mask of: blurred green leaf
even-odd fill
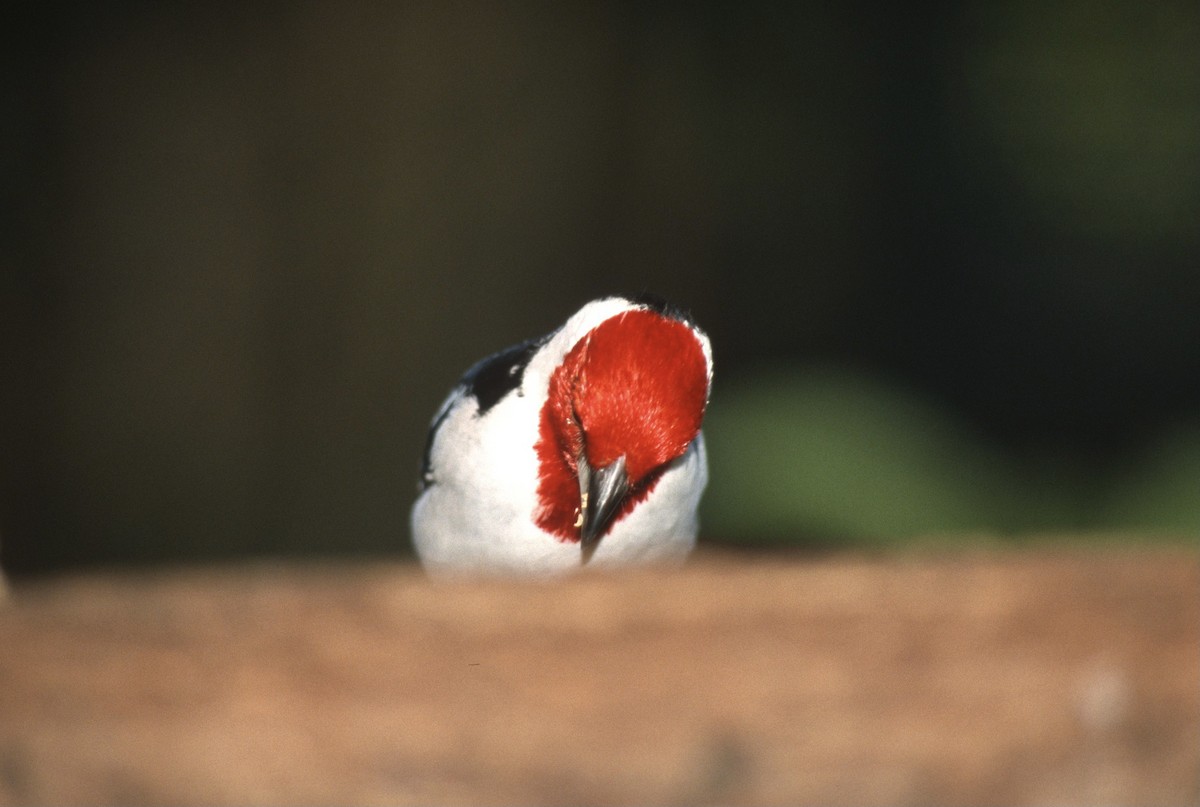
[[[846,371],[825,368],[770,372],[717,395],[705,426],[713,478],[704,511],[706,535],[734,542],[770,542],[886,544],[944,533],[992,534],[1076,525],[1080,488],[1076,480],[1053,462],[1034,475],[948,412],[908,390]]]

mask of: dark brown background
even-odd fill
[[[878,536],[902,544],[915,532],[898,516],[924,515],[923,531],[1200,531],[1200,106],[1200,8],[1193,0],[920,4],[881,8],[876,2],[502,3],[347,0],[241,3],[224,0],[54,0],[14,8],[0,41],[0,560],[13,575],[93,565],[261,557],[394,555],[403,550],[425,427],[458,374],[487,353],[552,329],[592,296],[651,289],[689,307],[713,338],[716,369],[706,539],[856,542],[867,532],[859,516],[917,477],[988,480],[947,509],[944,495],[876,516]],[[718,422],[776,369],[810,380],[814,363],[899,387],[930,403],[931,420],[894,426],[917,440],[956,424],[983,443],[988,468],[964,468],[946,447],[853,458],[879,482],[866,491],[805,472],[779,482],[801,460],[823,466],[821,428],[832,411],[851,435],[869,432],[872,412],[905,409],[887,396],[763,414],[754,424],[770,448],[798,417],[816,435],[767,469],[781,491],[820,499],[824,513],[794,506],[779,523],[751,524],[731,483],[768,460]],[[1019,483],[1013,502],[991,507],[991,488],[1011,474]]]

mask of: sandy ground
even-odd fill
[[[289,804],[578,803],[615,804],[1194,804],[1200,801],[1200,554],[1185,550],[1055,552],[813,560],[703,555],[683,570],[582,577],[558,584],[429,584],[411,565],[258,566],[81,576],[14,586],[0,619],[0,804],[57,803]]]

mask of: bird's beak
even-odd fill
[[[623,456],[606,466],[596,469],[592,468],[584,456],[578,461],[578,474],[580,490],[580,526],[582,562],[587,564],[598,545],[601,537],[619,510],[629,489],[625,458]]]

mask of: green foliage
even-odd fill
[[[1190,434],[1190,441],[1175,441],[1107,489],[1100,475],[1059,459],[1029,459],[1009,455],[946,410],[904,388],[830,367],[768,373],[716,396],[705,427],[713,477],[703,513],[705,534],[717,540],[739,543],[788,543],[815,546],[883,546],[945,540],[968,541],[1081,531],[1094,534],[1110,530],[1200,532],[1200,507],[1194,494],[1200,486],[1200,429]]]

